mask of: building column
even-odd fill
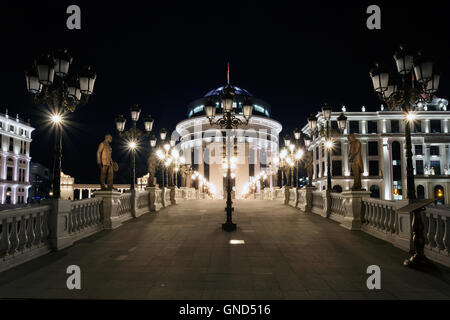
[[[384,192],[384,200],[392,200],[392,176],[391,171],[392,167],[391,146],[390,142],[387,138],[383,138],[383,158],[382,156],[383,163],[383,170]]]
[[[88,198],[91,198],[91,190],[89,187],[88,192]]]
[[[13,181],[18,181],[18,158],[16,157],[14,157],[14,168],[13,177]]]
[[[363,140],[362,142],[361,140],[361,149],[363,164],[363,176],[366,177],[369,175],[368,170],[368,145],[367,140]]]

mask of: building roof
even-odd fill
[[[251,97],[251,100],[254,106],[253,111],[254,114],[270,118],[271,114],[271,106],[266,102],[253,96],[250,92],[244,89],[234,86],[230,85],[234,90],[235,112],[238,114],[242,113],[242,105],[244,101],[247,97]],[[211,98],[216,104],[218,109],[216,113],[220,113],[220,97],[222,93],[225,86],[221,86],[221,87],[208,91],[205,96],[194,101],[188,105],[188,118],[205,114],[204,107],[207,101]]]

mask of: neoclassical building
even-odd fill
[[[251,180],[262,171],[269,170],[275,172],[278,168],[276,164],[272,163],[272,159],[278,156],[278,137],[282,127],[279,122],[271,118],[271,109],[268,103],[254,96],[246,90],[233,86],[235,93],[233,106],[236,116],[243,120],[242,111],[242,105],[245,99],[251,99],[253,106],[253,114],[247,126],[238,128],[232,131],[233,150],[231,155],[236,161],[232,166],[233,189],[237,198],[242,197],[248,190]],[[217,198],[223,197],[226,184],[224,162],[226,152],[224,148],[224,141],[227,131],[216,125],[211,125],[205,115],[204,106],[210,98],[216,105],[216,118],[220,118],[222,114],[221,103],[221,96],[224,86],[210,91],[203,97],[196,100],[189,104],[187,118],[177,124],[175,133],[180,142],[179,146],[187,162],[213,185],[212,191]]]
[[[387,200],[405,199],[406,195],[406,158],[404,113],[400,111],[389,111],[381,107],[381,111],[373,112],[366,112],[364,106],[360,112],[343,112],[347,118],[347,127],[343,136],[334,139],[334,147],[331,154],[332,185],[335,191],[346,190],[352,186],[351,170],[348,160],[349,143],[346,135],[353,132],[361,142],[364,167],[362,183],[363,188],[372,192],[372,196]],[[436,98],[429,104],[417,104],[416,120],[411,129],[413,160],[417,198],[423,198],[441,197],[447,205],[450,200],[450,139],[449,128],[450,113],[447,109],[448,100]],[[313,151],[314,166],[313,175],[313,184],[321,190],[326,187],[327,157],[327,151],[324,147],[324,138],[315,137],[311,143],[309,150]],[[336,119],[342,112],[333,112],[331,120],[332,128],[337,128]],[[317,113],[318,123],[323,125],[324,121],[322,114]],[[310,130],[307,124],[302,130],[304,134],[310,134]]]
[[[22,120],[17,117],[10,117],[6,111],[6,114],[0,114],[0,141],[1,145],[0,156],[0,174],[1,178],[0,187],[0,200],[1,204],[20,204],[27,203],[29,187],[31,186],[29,178],[30,172],[30,163],[31,159],[30,154],[31,134],[34,129],[29,123]]]

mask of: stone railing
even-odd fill
[[[361,230],[383,240],[387,241],[398,247],[408,251],[411,249],[410,242],[411,235],[410,233],[411,225],[410,216],[406,214],[398,215],[396,210],[406,205],[408,201],[390,201],[371,198],[362,198],[361,221]]]
[[[70,246],[75,242],[106,229],[110,230],[120,227],[123,222],[150,212],[158,211],[164,207],[172,204],[171,194],[180,196],[184,194],[175,188],[165,190],[165,197],[163,197],[163,190],[153,187],[149,187],[144,191],[136,191],[126,194],[115,191],[97,191],[94,198],[73,201],[67,200],[47,200],[39,205],[17,209],[4,210],[0,212],[0,272],[47,253],[53,250],[60,250]],[[191,195],[194,200],[196,193],[194,188],[188,188],[183,200],[187,200],[187,195]],[[165,203],[164,198],[168,199]]]
[[[408,200],[390,201],[370,198],[370,192],[362,190],[356,191],[348,190],[341,193],[332,193],[325,191],[319,191],[314,187],[306,187],[295,192],[291,189],[285,193],[285,204],[298,208],[306,213],[315,213],[338,222],[343,227],[350,230],[360,230],[373,236],[388,242],[401,249],[409,252],[413,250],[412,213],[398,210],[408,205]],[[450,245],[450,208],[442,206],[428,206],[422,214],[424,226],[424,235],[426,240],[425,255],[432,260],[450,267],[450,255],[449,251]]]
[[[276,200],[285,200],[285,187],[279,188],[278,187],[273,189],[273,199]]]
[[[428,258],[448,266],[450,267],[450,208],[441,206],[428,206],[422,216],[424,225],[424,234],[426,243],[425,246],[425,253]]]
[[[71,202],[68,223],[68,233],[71,238],[72,243],[73,242],[86,237],[103,229],[102,200],[102,199],[91,198]]]
[[[345,199],[341,194],[337,193],[330,193],[331,205],[330,215],[330,219],[337,220],[338,222],[342,222],[344,220],[346,211],[345,206]]]
[[[326,191],[321,191],[317,190],[312,192],[312,205],[311,212],[316,214],[323,215],[326,210],[326,197],[325,195]]]
[[[0,212],[0,271],[2,271],[35,258],[44,254],[48,253],[51,249],[48,237],[49,233],[48,226],[49,217],[53,208],[49,205],[40,205],[38,206],[28,207],[24,208],[7,210]]]
[[[302,188],[297,190],[297,203],[296,207],[303,211],[306,211],[307,199],[306,195],[307,191],[306,188]]]
[[[132,194],[130,193],[126,194],[124,194],[119,198],[118,215],[119,217],[126,216],[132,217]]]

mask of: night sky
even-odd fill
[[[319,110],[325,100],[337,110],[345,103],[347,110],[359,110],[363,104],[369,110],[378,110],[380,103],[373,91],[368,72],[376,60],[394,67],[392,55],[399,44],[406,44],[436,58],[441,75],[440,97],[447,98],[450,91],[449,34],[448,10],[444,1],[428,1],[415,4],[411,1],[370,2],[328,1],[273,1],[265,3],[261,1],[216,1],[200,2],[148,1],[96,2],[62,1],[24,3],[20,1],[8,1],[7,5],[2,2],[0,12],[0,35],[2,58],[0,82],[0,113],[8,107],[10,116],[18,113],[22,119],[30,118],[35,129],[31,149],[32,160],[53,168],[53,136],[51,131],[42,125],[45,118],[42,108],[33,105],[26,91],[23,70],[40,54],[53,49],[68,48],[74,59],[74,67],[92,64],[98,75],[93,95],[87,104],[70,115],[70,125],[65,132],[63,147],[63,171],[76,178],[76,182],[97,183],[96,148],[107,132],[113,135],[114,160],[118,161],[121,169],[115,182],[128,182],[127,155],[115,129],[114,117],[123,113],[129,120],[129,107],[137,103],[143,108],[142,115],[149,113],[155,120],[155,132],[164,127],[170,132],[187,114],[187,105],[207,92],[226,83],[226,63],[231,62],[231,84],[245,89],[272,105],[272,117],[282,123],[285,132],[304,125],[310,112]],[[67,30],[66,25],[66,7],[72,4],[80,5],[82,13],[82,30]],[[382,29],[374,31],[366,29],[366,8],[372,4],[379,4],[382,14]],[[138,159],[138,176],[146,173],[146,149]]]

